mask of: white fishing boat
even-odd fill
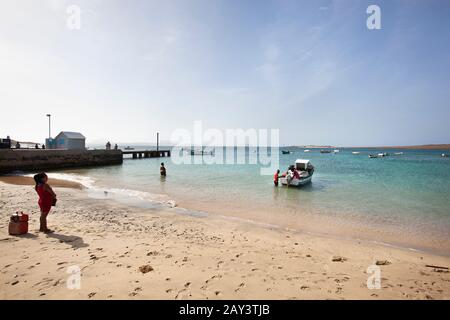
[[[207,155],[211,155],[211,156],[215,155],[214,149],[210,149],[204,148],[206,149],[194,148],[182,148],[182,151],[192,156],[197,155],[203,156]]]
[[[309,149],[305,149],[304,152],[306,153],[311,151]]]
[[[393,154],[395,155],[403,155],[403,152],[397,152],[395,153]]]
[[[339,153],[341,151],[339,149],[335,149],[334,152],[335,153]]]
[[[314,171],[314,167],[309,160],[301,159],[297,159],[294,165],[291,165],[287,173],[283,174],[280,179],[281,184],[285,186],[289,186],[298,187],[302,186],[311,182]],[[298,175],[293,172],[297,171]]]
[[[353,151],[355,152],[352,152],[352,154],[356,155],[361,153],[357,151]]]

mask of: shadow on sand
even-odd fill
[[[65,243],[70,245],[75,249],[87,247],[90,245],[86,243],[85,244],[82,238],[77,236],[71,236],[55,233],[50,233],[46,235],[48,236],[47,237],[58,239],[60,243]]]
[[[18,238],[33,239],[37,238],[38,236],[34,234],[30,233],[25,233],[27,234],[17,235],[11,235],[14,237]]]

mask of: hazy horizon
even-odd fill
[[[47,112],[52,114],[52,136],[62,131],[77,131],[86,135],[88,145],[120,141],[124,144],[155,142],[157,130],[163,143],[168,141],[177,128],[192,130],[193,121],[201,120],[205,128],[230,129],[280,129],[280,145],[393,146],[449,143],[450,95],[449,85],[450,63],[450,2],[441,0],[423,1],[339,1],[331,0],[309,1],[243,1],[159,1],[41,0],[7,0],[0,3],[0,137],[10,135],[13,139],[43,143],[48,134]],[[377,4],[381,11],[381,30],[369,30],[366,25],[367,6]],[[68,9],[72,4],[80,9],[80,29],[72,30],[67,27]]]

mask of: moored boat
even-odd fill
[[[356,155],[361,153],[357,151],[353,151],[352,154]]]
[[[282,154],[290,154],[291,152],[292,151],[286,150],[282,150]]]
[[[291,165],[288,172],[284,174],[280,179],[281,184],[285,186],[291,186],[298,187],[302,186],[311,182],[314,171],[314,167],[309,160],[303,159],[297,159],[294,165]]]
[[[306,153],[311,151],[309,149],[305,149],[304,152]]]
[[[367,157],[372,158],[378,158],[378,155],[373,154],[369,154],[369,156]]]
[[[331,153],[331,150],[326,150],[322,149],[321,148],[320,153]]]

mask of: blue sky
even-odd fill
[[[365,1],[342,0],[328,1],[185,0],[175,1],[61,0],[10,0],[0,2],[0,134],[23,140],[43,141],[47,134],[46,112],[53,114],[53,133],[63,130],[80,131],[93,143],[109,140],[120,142],[152,142],[158,130],[163,140],[167,140],[176,128],[192,129],[193,121],[202,120],[205,128],[280,128],[281,144],[328,144],[344,146],[402,145],[450,142],[450,75],[450,2],[417,0]],[[367,30],[368,4],[377,4],[381,9],[381,30]],[[81,29],[74,31],[66,27],[67,7],[73,4],[81,9]]]

